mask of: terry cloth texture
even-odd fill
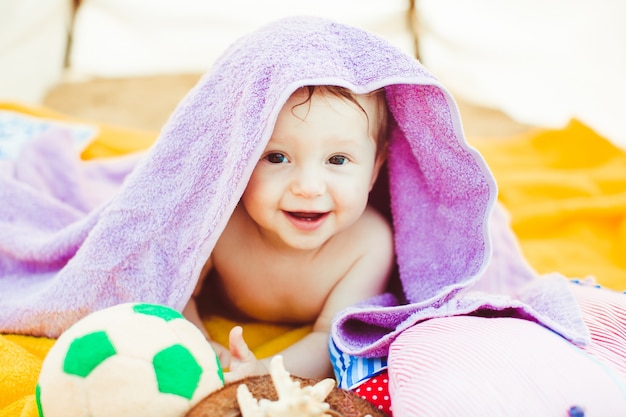
[[[129,163],[60,164],[54,157],[62,151],[63,135],[51,131],[44,139],[31,142],[20,158],[4,162],[0,185],[0,332],[55,337],[87,313],[123,302],[146,302],[162,304],[181,310],[192,294],[201,269],[240,198],[272,132],[278,112],[295,89],[307,85],[340,85],[362,94],[384,87],[393,120],[388,166],[388,184],[376,184],[388,190],[393,223],[399,276],[403,292],[399,298],[385,294],[344,312],[331,329],[338,347],[351,354],[382,356],[393,338],[416,322],[441,315],[469,314],[477,310],[501,312],[540,322],[576,343],[584,343],[589,336],[563,276],[539,280],[523,259],[498,211],[491,217],[497,194],[495,183],[481,156],[465,142],[456,105],[447,90],[414,59],[379,37],[359,29],[318,18],[300,17],[281,20],[258,30],[233,44],[179,104],[154,144],[127,176],[122,174]],[[97,185],[117,181],[119,188],[96,195]],[[485,284],[480,291],[467,292],[482,277]],[[493,295],[493,282],[504,282]],[[39,169],[33,171],[31,161],[37,161]]]

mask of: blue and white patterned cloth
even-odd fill
[[[98,130],[96,126],[84,124],[66,123],[34,117],[11,111],[4,110],[0,112],[0,160],[12,160],[17,158],[25,144],[43,133],[51,127],[63,127],[69,131],[77,151],[81,151],[95,136]]]
[[[335,376],[338,382],[338,387],[345,389],[352,390],[369,378],[387,369],[387,357],[375,358],[366,358],[349,355],[339,350],[331,338],[329,340],[329,350]]]

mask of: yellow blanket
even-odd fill
[[[593,275],[601,285],[620,291],[626,291],[626,152],[616,147],[581,123],[573,121],[563,130],[539,130],[515,137],[496,140],[469,140],[482,153],[495,176],[499,187],[499,198],[511,215],[513,229],[518,237],[523,251],[533,267],[540,273],[558,271],[569,277],[580,278]]]
[[[469,141],[482,152],[492,169],[500,187],[500,198],[511,213],[514,230],[519,237],[522,249],[533,266],[540,272],[559,271],[571,277],[596,276],[600,284],[621,291],[626,290],[626,258],[619,254],[626,254],[626,152],[618,149],[580,123],[572,122],[566,129],[551,131],[534,131],[517,137],[485,140],[475,138]],[[0,417],[37,417],[34,391],[42,361],[55,340],[14,335],[0,335]],[[219,316],[204,317],[207,329],[218,342],[227,344],[227,331],[235,324],[242,324],[251,349],[260,357],[269,356],[298,340],[310,330],[308,326],[296,327],[274,325],[263,323],[236,323]],[[99,125],[99,135],[81,154],[86,159],[119,155],[148,147],[156,137],[156,132],[144,132]],[[0,110],[11,110],[44,118],[84,123],[47,110],[0,103]]]

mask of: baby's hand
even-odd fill
[[[269,372],[263,363],[259,361],[248,347],[243,337],[243,331],[240,326],[236,326],[231,331],[229,335],[230,353],[230,367],[229,372],[224,373],[224,378],[226,383],[233,382],[244,378],[248,376],[257,375],[262,375]]]
[[[217,356],[222,368],[227,368],[230,366],[231,358],[231,354],[229,350],[224,346],[212,340],[208,340]]]

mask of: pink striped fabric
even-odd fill
[[[468,316],[459,316],[429,320],[406,330],[391,344],[389,356],[389,383],[394,417],[413,416],[464,416],[496,417],[541,416],[565,417],[574,414],[572,407],[583,410],[585,416],[626,416],[626,295],[590,287],[575,286],[575,292],[592,335],[592,343],[583,349],[578,348],[549,330],[532,322],[514,318],[487,318]]]
[[[585,323],[589,328],[592,339],[592,343],[584,348],[586,352],[613,367],[626,379],[626,295],[621,293],[582,285],[574,285],[573,290],[581,309]]]

